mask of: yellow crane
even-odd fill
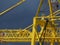
[[[33,24],[29,26],[24,29],[0,29],[0,42],[3,42],[1,43],[5,42],[9,43],[7,42],[31,42],[31,45],[36,45],[36,42],[39,42],[39,45],[43,45],[43,44],[43,42],[48,43],[50,43],[50,45],[54,45],[55,42],[59,43],[57,44],[60,45],[59,42],[60,44],[60,27],[56,27],[60,24],[55,23],[55,21],[60,21],[60,16],[57,15],[60,14],[60,10],[58,10],[54,12],[53,11],[51,0],[47,0],[49,5],[50,13],[48,16],[44,16],[43,14],[43,16],[39,16],[40,10],[44,0],[40,0],[40,5],[39,3],[38,9],[36,13],[36,15],[33,19]],[[38,27],[39,25],[41,29],[39,33],[37,27],[38,29]],[[30,31],[30,28],[32,28],[32,31]],[[44,44],[44,45],[48,45],[46,44]]]

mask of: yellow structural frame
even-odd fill
[[[36,40],[35,42],[36,36],[36,31],[38,34],[37,29],[38,28],[36,28],[38,23],[40,22],[38,21],[37,21],[36,17],[39,18],[39,13],[44,0],[40,0],[40,2],[36,15],[33,19],[33,28],[32,35],[33,33],[32,37],[32,41],[31,45],[35,45]],[[51,0],[48,0],[48,2],[50,10],[50,15],[47,17],[49,17],[48,20],[49,18],[54,19],[54,15],[56,18],[55,14],[52,13],[54,13],[52,9],[53,9],[52,6]],[[52,30],[53,34],[52,32],[53,37],[51,38],[57,38],[55,37],[56,35],[55,30],[56,30],[55,26],[51,28],[54,30]],[[38,38],[41,38],[41,36],[44,30],[43,28],[44,28],[44,24],[42,22],[40,23],[43,24],[43,26],[41,28],[40,34],[41,32],[40,37],[38,35]],[[54,45],[54,40],[56,39],[51,39],[51,45]],[[53,19],[51,23],[54,24],[54,20]],[[41,20],[43,21],[46,20],[44,19],[45,17],[44,18],[42,17],[44,20]],[[40,40],[40,45],[42,45],[41,42]],[[48,27],[47,26],[47,28],[48,28]],[[33,35],[34,35],[34,36],[33,37]]]
[[[59,24],[55,24],[55,21],[58,20],[60,21],[60,16],[56,16],[59,14],[60,14],[60,10],[58,10],[54,12],[53,11],[51,0],[47,0],[49,5],[50,10],[50,14],[47,16],[39,16],[39,13],[44,0],[40,0],[40,5],[39,3],[38,9],[34,18],[33,19],[33,24],[29,26],[24,29],[0,29],[0,41],[1,43],[5,42],[9,43],[7,42],[31,42],[31,45],[36,45],[36,42],[39,42],[39,45],[42,45],[42,42],[50,42],[50,45],[54,45],[54,42],[60,42],[60,33],[58,32],[57,34],[56,30],[60,30],[60,28],[58,28],[55,26]],[[0,13],[0,15],[1,15],[7,12],[21,4],[21,3],[25,1],[26,0],[21,0],[23,1],[19,2],[6,10]],[[37,31],[37,28],[38,24],[41,28],[40,32]],[[30,30],[31,27],[32,29],[32,31],[28,31]],[[38,21],[38,19],[39,19],[39,20]],[[46,19],[47,19],[47,20],[46,21]],[[59,43],[59,45],[60,45],[60,44]]]

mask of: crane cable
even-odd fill
[[[4,14],[9,11],[18,6],[24,2],[25,2],[25,0],[21,0],[23,1],[20,1],[14,5],[7,9],[0,13],[0,16]]]

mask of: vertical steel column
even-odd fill
[[[54,42],[52,38],[51,43],[51,45],[54,45]]]
[[[34,16],[33,21],[33,25],[32,36],[31,45],[35,45],[36,41],[35,43],[36,33],[36,18]]]
[[[51,0],[48,0],[49,5],[50,9],[50,15],[52,19],[53,19],[53,11]],[[52,28],[54,28],[52,34],[54,38],[55,36],[55,27]],[[54,22],[54,19],[52,22],[52,24],[56,24]]]
[[[40,42],[40,45],[42,45],[42,42]]]
[[[52,41],[51,44],[52,45],[54,45]]]

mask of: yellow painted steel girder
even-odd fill
[[[31,42],[32,38],[32,32],[31,32],[27,30],[17,29],[18,30],[14,29],[4,29],[6,30],[2,29],[4,30],[0,30],[0,42],[5,42],[3,41],[8,42]],[[48,42],[49,41],[50,43],[51,39],[54,39],[55,42],[59,41],[60,43],[60,36],[54,37],[46,37],[48,36],[44,37],[43,34],[41,38],[42,40],[41,39],[42,43],[44,41]],[[39,41],[38,38],[37,34],[36,36],[36,39],[35,39],[37,43]],[[39,33],[39,37],[40,35],[42,33]],[[48,33],[48,32],[47,31],[47,33]],[[44,40],[43,41],[43,39],[44,39]]]

